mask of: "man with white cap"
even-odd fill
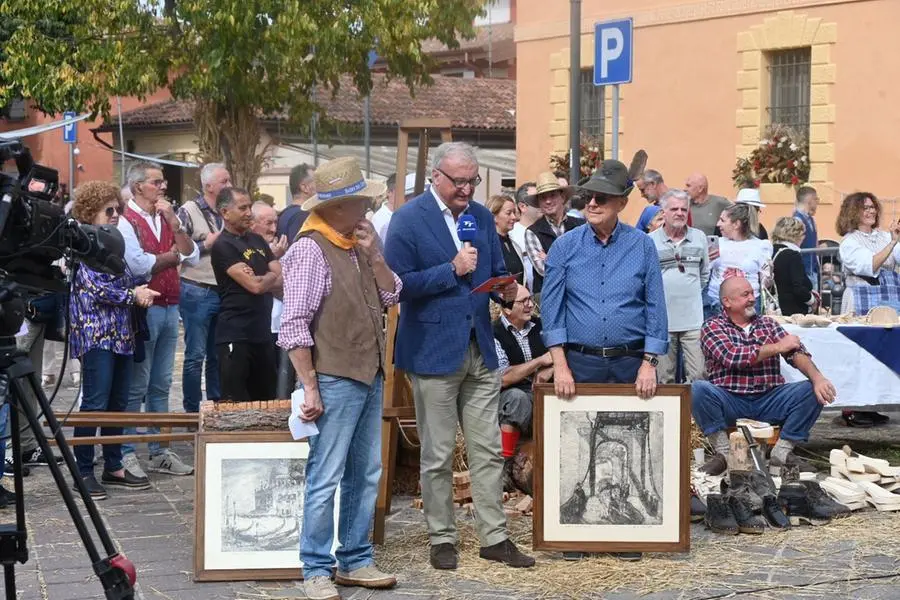
[[[386,238],[391,218],[396,207],[397,192],[396,187],[396,172],[388,177],[386,181],[387,189],[387,197],[385,201],[378,210],[374,214],[371,220],[372,224],[383,245]],[[403,194],[407,201],[413,196],[415,188],[415,173],[408,173],[405,177]]]
[[[759,239],[768,240],[768,236],[767,232],[759,220],[759,215],[761,211],[766,205],[762,203],[759,190],[755,188],[745,188],[740,190],[734,203],[739,204],[745,204],[753,208],[750,212],[750,228],[751,234]]]
[[[356,159],[346,157],[323,163],[315,170],[316,194],[302,204],[302,210],[309,212],[294,243],[282,259],[284,282],[284,307],[278,343],[289,355],[305,394],[300,417],[303,421],[316,423],[319,433],[310,437],[300,549],[304,578],[304,594],[311,600],[339,600],[340,596],[330,578],[336,556],[337,570],[333,581],[340,585],[377,589],[395,586],[396,578],[377,569],[369,536],[381,472],[381,436],[383,363],[385,351],[383,309],[398,302],[402,283],[385,262],[373,227],[364,217],[373,199],[386,191],[384,183],[365,181]],[[335,492],[341,484],[339,547],[333,558]]]

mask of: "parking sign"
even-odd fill
[[[77,123],[68,123],[63,128],[63,141],[68,144],[75,144],[77,140]],[[76,112],[68,111],[64,113],[64,119],[73,119],[77,116]]]
[[[598,86],[628,83],[632,82],[633,68],[633,22],[631,18],[595,23],[595,50],[594,85]]]

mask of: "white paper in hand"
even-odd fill
[[[300,419],[302,412],[301,407],[305,398],[304,390],[301,388],[295,390],[292,394],[291,398],[292,402],[292,410],[288,422],[289,428],[293,439],[296,440],[316,435],[319,433],[318,429],[315,422],[305,422]]]

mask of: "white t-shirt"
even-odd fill
[[[772,258],[773,247],[770,241],[753,238],[741,241],[734,241],[723,237],[719,239],[719,257],[709,265],[711,271],[708,289],[708,297],[715,302],[719,302],[719,292],[726,269],[740,269],[753,288],[754,296],[758,297],[760,293],[760,280],[759,275],[766,262]]]
[[[841,242],[839,248],[839,255],[844,271],[850,275],[869,277],[877,277],[877,273],[873,272],[872,265],[873,256],[891,244],[891,235],[888,231],[876,230],[870,233],[866,233],[856,230],[846,235]],[[900,264],[900,244],[897,244],[888,258],[880,269],[893,270]],[[850,285],[858,284],[858,282],[852,282],[848,279]]]

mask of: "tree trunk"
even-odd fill
[[[230,106],[220,102],[197,99],[194,117],[199,140],[200,157],[203,163],[214,162],[223,162],[229,171],[235,186],[246,188],[253,194],[257,191],[257,181],[263,169],[267,165],[272,146],[271,141],[261,146],[262,134],[262,126],[253,108],[246,106]]]

